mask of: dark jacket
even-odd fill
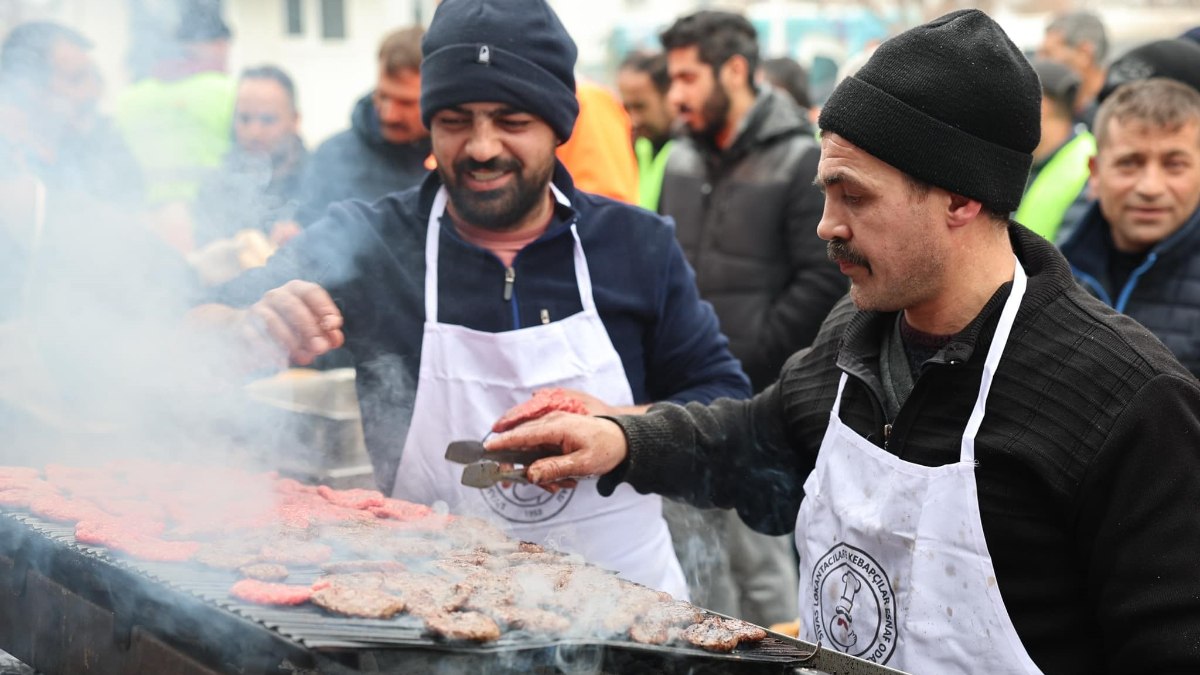
[[[1194,375],[1200,376],[1200,210],[1194,213],[1181,229],[1153,247],[1120,288],[1114,288],[1109,269],[1115,250],[1109,226],[1096,202],[1087,212],[1078,229],[1061,247],[1076,277],[1084,287],[1107,304],[1137,320],[1157,336]]]
[[[330,204],[350,198],[371,202],[389,193],[402,191],[419,184],[428,171],[425,163],[431,152],[431,145],[428,138],[407,144],[392,143],[382,138],[378,116],[374,108],[371,96],[367,95],[358,101],[351,117],[351,128],[324,141],[311,156],[303,183],[302,193],[306,196],[296,219],[303,225],[308,225],[322,217]]]
[[[822,194],[813,184],[820,152],[811,129],[792,100],[764,86],[732,145],[724,151],[690,137],[677,141],[667,162],[659,211],[676,219],[678,238],[696,273],[701,296],[713,304],[734,355],[738,357],[757,392],[773,382],[787,356],[810,344],[825,316],[847,289],[847,281],[826,257],[826,244],[816,234],[824,203]]]
[[[1046,240],[1013,223],[1009,234],[1030,282],[991,389],[987,412],[976,440],[976,476],[983,529],[1002,596],[1018,633],[1034,661],[1045,673],[1200,673],[1200,521],[1195,514],[1200,492],[1200,385],[1146,329],[1091,297],[1073,281],[1067,262]],[[983,362],[1011,282],[1000,288],[976,319],[924,366],[910,395],[894,419],[885,419],[878,364],[881,333],[894,325],[896,314],[857,311],[847,299],[834,308],[812,348],[796,354],[786,363],[779,382],[748,402],[720,401],[712,406],[657,406],[642,418],[619,418],[630,441],[630,460],[600,481],[604,492],[623,479],[638,489],[678,497],[703,506],[734,507],[755,529],[776,534],[793,530],[805,482],[814,465],[842,371],[849,373],[839,418],[862,436],[909,462],[933,467],[957,461],[963,432],[979,386]]]
[[[729,351],[711,307],[698,299],[692,274],[668,224],[658,215],[605,198],[576,191],[566,170],[559,163],[554,180],[573,205],[559,208],[547,232],[520,252],[513,264],[516,274],[510,300],[504,300],[505,265],[491,253],[464,241],[447,219],[441,230],[439,281],[441,321],[487,332],[501,332],[540,324],[543,309],[555,321],[583,310],[574,274],[570,222],[575,219],[590,271],[597,310],[623,363],[635,402],[713,400],[721,396],[745,398],[750,386]],[[388,195],[372,204],[346,201],[331,208],[329,214],[279,251],[264,268],[246,273],[223,288],[219,300],[240,306],[257,300],[264,292],[294,278],[309,279],[327,288],[344,314],[347,349],[354,354],[367,447],[375,461],[377,481],[389,492],[407,432],[420,360],[424,314],[425,240],[429,210],[440,183],[435,172],[417,189]]]
[[[295,220],[301,194],[301,178],[309,155],[300,138],[292,138],[287,161],[280,167],[272,166],[272,160],[267,156],[244,151],[236,147],[226,154],[220,166],[208,175],[200,186],[194,208],[194,239],[198,246],[230,237],[243,229],[257,229],[269,235],[276,222]]]

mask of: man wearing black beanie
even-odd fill
[[[735,508],[747,523],[765,533],[795,532],[800,558],[802,637],[826,647],[912,673],[1200,673],[1200,577],[1194,569],[1200,550],[1200,450],[1200,385],[1147,330],[1103,305],[1074,283],[1068,264],[1049,242],[1005,216],[1019,202],[1038,135],[1040,85],[1027,60],[992,19],[978,10],[963,9],[885,41],[858,73],[840,84],[821,113],[822,151],[817,180],[827,193],[819,234],[851,283],[851,293],[831,312],[813,346],[791,357],[776,384],[749,401],[719,401],[709,406],[657,404],[645,415],[607,419],[538,421],[488,442],[495,449],[558,443],[568,454],[534,462],[527,475],[542,485],[575,475],[600,475],[602,491],[624,483],[703,506]]]
[[[210,306],[196,312],[244,331],[266,327],[259,346],[283,350],[300,365],[344,342],[355,359],[365,438],[381,491],[426,505],[444,501],[454,513],[492,518],[520,539],[553,544],[646,585],[686,599],[686,586],[662,513],[661,498],[624,487],[615,495],[601,496],[594,478],[549,490],[523,484],[477,488],[462,486],[463,466],[444,459],[449,442],[486,436],[507,409],[527,401],[536,390],[554,388],[553,398],[598,414],[637,411],[658,400],[709,402],[719,397],[745,398],[751,392],[710,307],[699,299],[690,270],[666,220],[650,212],[576,189],[566,168],[555,159],[555,148],[571,136],[578,110],[574,78],[576,46],[545,0],[444,0],[437,9],[422,44],[421,109],[438,167],[419,187],[369,203],[343,201],[270,260],[266,268],[244,276],[223,290],[223,301],[250,309]],[[598,603],[597,613],[611,600],[602,596],[579,600]]]

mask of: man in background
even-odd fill
[[[632,125],[634,150],[638,165],[638,206],[657,212],[666,163],[672,147],[671,130],[673,116],[666,98],[670,84],[665,55],[661,53],[635,52],[628,55],[619,68],[617,75],[617,86]]]
[[[203,246],[214,241],[229,238],[244,230],[258,231],[276,244],[282,243],[299,232],[293,219],[300,193],[300,180],[308,153],[299,135],[300,114],[297,108],[295,88],[291,77],[278,66],[264,65],[244,70],[239,81],[233,126],[235,145],[223,160],[221,165],[203,183],[194,207],[197,245]]]
[[[1105,65],[1108,49],[1108,36],[1104,24],[1097,14],[1087,11],[1077,11],[1058,16],[1046,28],[1038,56],[1058,62],[1073,70],[1081,80],[1074,104],[1075,119],[1091,128],[1098,102],[1097,97],[1104,85],[1106,69]]]
[[[713,304],[733,351],[757,392],[772,384],[789,355],[811,343],[830,308],[846,292],[846,282],[826,256],[825,245],[815,234],[825,200],[813,183],[820,152],[811,127],[789,96],[754,81],[759,59],[756,30],[744,16],[728,12],[702,11],[682,18],[661,35],[671,81],[668,100],[688,130],[676,143],[667,162],[659,210],[677,221],[677,236],[694,269],[701,296]],[[797,583],[791,539],[784,537],[771,538],[750,531],[731,511],[715,511],[704,528],[718,532],[728,556],[729,580],[737,587],[732,607],[724,607],[729,613],[765,625],[792,620],[797,616],[786,591]]]
[[[1052,242],[1064,240],[1081,218],[1088,205],[1087,185],[1089,177],[1088,163],[1095,150],[1095,140],[1091,133],[1077,126],[1074,120],[1073,107],[1080,81],[1075,73],[1060,63],[1038,57],[1030,60],[1042,86],[1041,119],[1041,138],[1033,153],[1033,165],[1024,195],[1014,219]]]
[[[1098,198],[1073,236],[1061,248],[1083,286],[1106,303],[1137,320],[1157,336],[1194,375],[1200,376],[1200,267],[1200,92],[1182,83],[1163,77],[1122,84],[1101,106],[1096,118],[1097,153],[1091,164],[1093,190]]]
[[[424,32],[420,26],[396,30],[385,37],[379,49],[377,81],[374,91],[359,100],[351,116],[351,128],[339,133],[322,143],[313,154],[303,182],[302,194],[307,195],[297,218],[301,225],[307,225],[320,218],[331,203],[348,199],[356,199],[371,202],[391,192],[404,190],[419,183],[433,166],[429,134],[421,120],[419,105],[421,82],[421,42]]]

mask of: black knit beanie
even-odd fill
[[[1105,83],[1098,97],[1101,102],[1121,85],[1127,82],[1155,77],[1164,77],[1182,82],[1200,91],[1200,45],[1186,38],[1177,38],[1156,41],[1134,48],[1114,61],[1108,69]]]
[[[884,41],[858,73],[840,82],[818,118],[821,129],[837,133],[875,157],[920,180],[973,199],[1001,215],[1015,210],[1019,205],[1032,162],[1032,153],[1040,138],[1040,83],[1028,61],[996,22],[979,10],[959,10]]]
[[[475,102],[499,102],[536,115],[546,121],[562,142],[570,137],[578,112],[574,74],[577,52],[576,45],[545,0],[444,0],[438,7],[422,42],[421,87],[421,111],[424,124],[429,129],[434,112],[451,106]]]

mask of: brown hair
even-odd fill
[[[389,76],[394,76],[405,70],[419,71],[422,60],[421,43],[424,33],[424,29],[418,25],[394,31],[386,36],[381,44],[378,57],[381,66]]]
[[[1109,121],[1115,119],[1120,123],[1135,121],[1154,128],[1173,132],[1192,122],[1200,122],[1200,93],[1191,87],[1178,81],[1165,78],[1151,78],[1144,80],[1132,81],[1122,85],[1100,105],[1096,115],[1094,129],[1098,149],[1104,146],[1108,132]]]

